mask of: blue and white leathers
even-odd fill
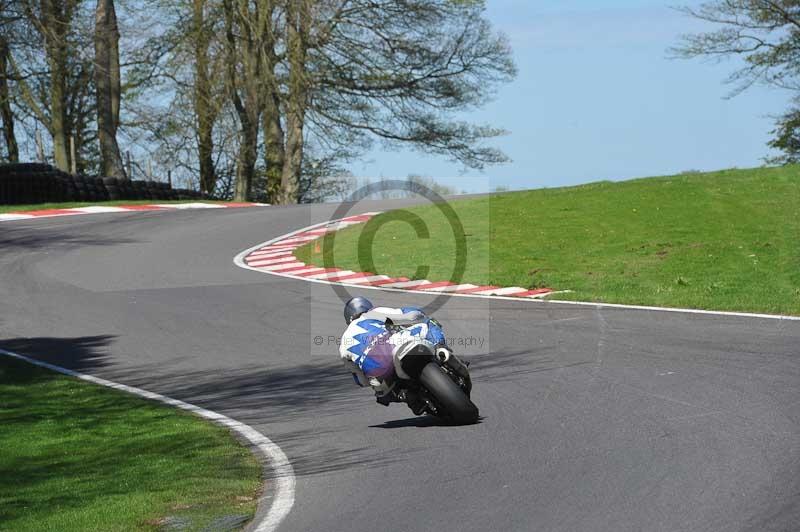
[[[433,346],[444,342],[444,337],[439,326],[432,323],[419,309],[410,307],[398,309],[385,307],[379,307],[371,310],[352,322],[344,332],[340,346],[340,356],[358,385],[363,386],[369,385],[379,394],[389,391],[386,384],[397,373],[402,378],[409,378],[395,362],[399,351],[405,346],[422,341]],[[398,328],[388,329],[386,323],[387,319]]]

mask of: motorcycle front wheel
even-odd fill
[[[464,392],[442,369],[438,364],[431,362],[424,367],[419,378],[421,384],[434,398],[437,405],[442,411],[442,416],[460,424],[471,424],[477,422],[479,415],[478,409],[471,401]]]

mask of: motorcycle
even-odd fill
[[[378,394],[378,402],[387,406],[392,402],[403,402],[408,404],[416,415],[429,414],[454,423],[469,424],[477,422],[480,412],[471,399],[472,383],[468,369],[469,363],[459,359],[448,346],[441,324],[433,318],[427,318],[421,322],[402,326],[395,325],[389,321],[367,320],[375,323],[358,323],[371,334],[368,338],[360,337],[359,341],[367,340],[367,347],[356,362],[367,378],[376,378],[381,381],[383,390]]]

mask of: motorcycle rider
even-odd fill
[[[400,401],[393,392],[394,383],[375,377],[366,377],[361,365],[366,357],[365,351],[371,349],[376,341],[384,341],[397,347],[410,339],[404,335],[405,328],[430,320],[420,309],[412,307],[401,308],[375,307],[372,302],[363,297],[354,297],[347,302],[344,308],[344,316],[347,326],[340,344],[340,356],[347,369],[351,373],[356,384],[362,387],[370,386],[375,393],[377,401],[385,406]],[[417,416],[424,411],[426,404],[422,398],[415,396],[407,396],[406,401]]]

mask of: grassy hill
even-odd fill
[[[582,186],[509,193],[450,202],[464,227],[468,251],[466,272],[461,282],[569,290],[573,293],[557,295],[557,299],[772,313],[800,314],[800,166],[787,166],[648,178],[616,183],[602,182]],[[418,276],[432,280],[450,280],[453,271],[455,246],[451,225],[436,207],[429,205],[407,209],[425,220],[431,238],[418,238],[414,229],[391,212],[378,216],[367,226],[357,226],[337,233],[332,261],[337,267],[364,271],[370,254],[379,273],[413,278],[423,264]],[[301,260],[321,265],[323,257],[310,244],[296,251]],[[371,252],[359,239],[369,232],[375,237]]]

